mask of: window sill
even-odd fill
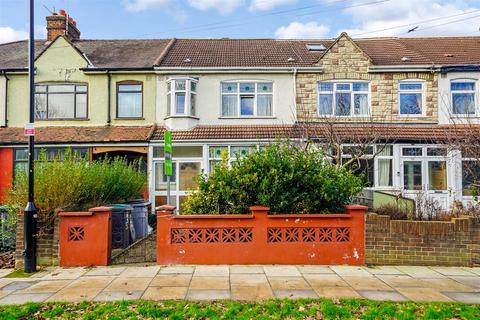
[[[118,121],[125,120],[145,120],[145,118],[141,117],[118,117],[112,120]]]
[[[372,116],[370,114],[360,115],[327,115],[317,114],[317,117],[322,118],[343,118],[341,119],[350,118],[367,118]]]
[[[188,118],[197,120],[201,119],[199,117],[188,115],[172,115],[165,117],[164,120],[170,119],[181,118]]]
[[[91,119],[87,118],[80,118],[82,119],[74,118],[63,118],[61,119],[35,119],[35,122],[41,122],[58,121],[88,121]]]
[[[222,116],[217,119],[275,119],[278,117],[274,116]]]
[[[408,115],[398,114],[398,117],[403,118],[429,118],[432,116],[427,116],[423,114],[416,114]]]
[[[477,114],[472,115],[466,114],[458,114],[456,115],[452,114],[451,117],[451,119],[479,119],[480,117],[480,115],[475,115]]]

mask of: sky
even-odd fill
[[[35,0],[35,29],[37,38],[46,38],[45,17],[53,10],[65,9],[76,20],[82,39],[172,38],[276,38],[280,39],[307,38],[335,38],[343,31],[354,37],[399,36],[423,36],[480,35],[480,0]],[[9,42],[28,38],[28,0],[0,0],[0,43]]]

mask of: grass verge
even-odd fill
[[[333,299],[303,299],[297,300],[277,299],[254,303],[231,301],[205,302],[177,301],[166,301],[158,302],[143,300],[111,302],[52,303],[30,303],[18,306],[0,306],[0,319],[135,319],[149,319],[153,318],[170,319],[480,319],[480,305],[469,305],[457,303],[384,302],[354,299],[337,300]]]

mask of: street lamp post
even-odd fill
[[[35,102],[34,92],[35,88],[34,77],[35,46],[34,39],[34,0],[29,0],[29,43],[28,54],[29,66],[28,70],[29,76],[29,121],[28,128],[33,131],[27,134],[27,125],[25,131],[28,136],[28,192],[28,202],[24,211],[24,271],[27,273],[31,273],[36,271],[36,229],[37,211],[34,204],[34,132],[33,125],[34,121],[34,106]]]

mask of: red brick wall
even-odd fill
[[[5,197],[9,188],[11,187],[13,179],[13,148],[0,148],[0,205]]]
[[[390,220],[390,216],[383,216],[369,213],[366,217],[366,241],[365,256],[367,264],[386,265],[433,265],[456,266],[471,266],[480,264],[480,224],[472,218],[454,218],[450,222],[430,221],[410,221]]]

